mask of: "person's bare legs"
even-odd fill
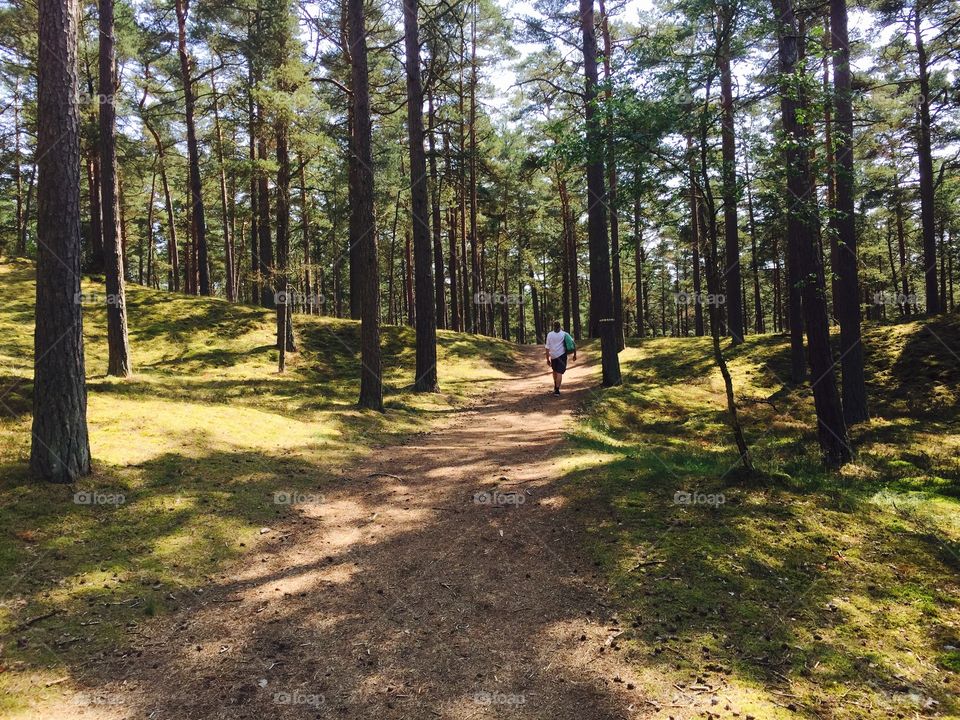
[[[553,373],[553,378],[554,382],[555,390],[559,390],[562,382],[562,374],[555,371]]]

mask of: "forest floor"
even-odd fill
[[[303,347],[286,378],[270,373],[270,316],[260,310],[131,289],[133,345],[141,359],[134,381],[91,378],[91,430],[98,473],[79,488],[40,487],[24,474],[29,397],[29,268],[0,266],[0,332],[0,358],[13,380],[2,402],[20,412],[0,422],[0,573],[6,580],[0,598],[0,715],[15,718],[502,718],[793,718],[960,717],[960,396],[959,319],[872,327],[866,332],[874,419],[854,431],[860,455],[840,476],[819,469],[808,393],[781,382],[788,359],[783,337],[759,336],[728,352],[759,477],[741,477],[724,421],[723,391],[704,338],[636,341],[621,354],[625,385],[601,392],[589,347],[568,373],[563,396],[552,398],[542,351],[442,332],[440,375],[446,393],[429,400],[407,394],[401,383],[411,364],[403,329],[386,328],[385,343],[392,351],[389,423],[352,409],[352,323],[304,318],[298,326]],[[70,503],[72,491],[127,493],[116,506]],[[103,321],[93,310],[87,322],[95,368]]]

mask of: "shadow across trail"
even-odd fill
[[[577,407],[597,378],[593,365],[582,360],[568,370],[563,396],[552,397],[549,372],[538,348],[527,351],[525,368],[472,407],[401,446],[380,449],[317,494],[295,498],[269,533],[269,542],[185,600],[178,610],[133,628],[115,653],[70,669],[81,702],[49,710],[59,717],[242,718],[478,718],[611,719],[637,716],[626,708],[643,702],[630,680],[629,664],[616,655],[609,614],[590,580],[597,571],[578,551],[582,529],[561,498],[564,439]]]

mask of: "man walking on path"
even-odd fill
[[[551,366],[553,373],[554,389],[553,394],[559,397],[562,378],[567,366],[567,353],[572,352],[574,361],[576,358],[576,348],[573,338],[562,330],[561,322],[554,322],[553,331],[546,335],[545,350],[547,364]]]

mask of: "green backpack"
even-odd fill
[[[569,333],[564,332],[564,346],[566,352],[573,352],[576,348],[575,343],[573,338]]]

